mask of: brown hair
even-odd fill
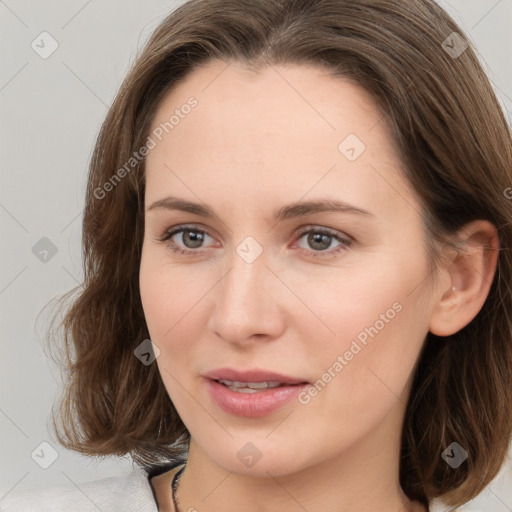
[[[54,424],[60,444],[87,455],[130,455],[140,465],[160,463],[183,453],[176,443],[180,439],[185,447],[191,437],[170,401],[156,364],[145,366],[134,356],[134,350],[148,335],[137,284],[144,228],[144,159],[114,183],[111,178],[146,142],[155,111],[170,88],[198,66],[212,59],[240,62],[253,67],[283,63],[322,65],[337,75],[351,79],[372,94],[387,117],[404,163],[406,176],[422,199],[428,251],[435,271],[440,243],[453,243],[455,231],[474,219],[486,219],[497,227],[501,247],[495,276],[486,302],[474,320],[453,336],[440,338],[429,333],[419,360],[403,426],[400,483],[406,495],[425,504],[438,495],[455,507],[475,497],[495,477],[504,461],[512,432],[512,322],[512,259],[509,249],[512,239],[512,203],[503,192],[512,185],[512,141],[505,117],[471,45],[459,55],[451,55],[443,41],[465,42],[458,25],[433,0],[191,0],[174,11],[157,27],[123,83],[104,121],[91,159],[83,227],[84,281],[61,324],[65,340],[67,383]],[[470,453],[465,463],[453,470],[440,455],[454,440]],[[114,190],[105,193],[108,180]]]

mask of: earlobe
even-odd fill
[[[458,235],[463,247],[456,255],[446,269],[451,279],[451,284],[448,289],[440,290],[440,296],[438,301],[434,306],[429,325],[429,331],[438,336],[449,336],[459,331],[474,319],[485,303],[495,274],[499,250],[499,240],[496,228],[488,221],[477,220],[470,223],[460,230]]]

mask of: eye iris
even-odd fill
[[[308,237],[308,242],[314,249],[319,250],[326,249],[329,247],[331,240],[332,236],[319,233],[311,233]],[[320,247],[315,247],[315,244],[320,244]]]
[[[191,248],[195,248],[200,247],[204,239],[204,235],[202,233],[195,231],[184,231],[182,235],[183,242],[184,242],[187,247]],[[188,244],[191,243],[191,245]]]

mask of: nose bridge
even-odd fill
[[[255,334],[275,335],[278,328],[277,315],[278,310],[273,303],[268,287],[272,274],[267,267],[267,258],[262,246],[252,237],[248,237],[233,249],[233,253],[227,257],[227,263],[228,269],[218,286],[215,299],[215,310],[210,320],[210,328],[227,341],[241,341]]]

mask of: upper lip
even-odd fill
[[[246,383],[277,382],[288,384],[298,384],[308,382],[303,379],[296,378],[264,369],[240,370],[229,368],[219,368],[204,374],[204,377],[214,380],[227,380]]]

